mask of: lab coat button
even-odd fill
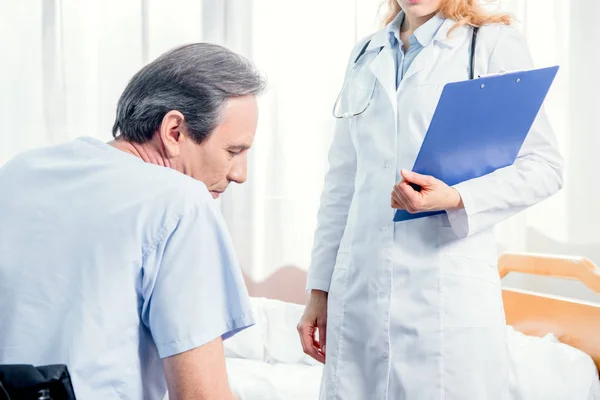
[[[390,161],[388,160],[387,159],[384,163],[384,169],[390,169],[391,165]]]
[[[383,358],[387,360],[388,358],[388,353],[386,352],[383,353]]]
[[[386,295],[386,293],[384,292],[379,292],[378,294],[379,298],[384,298]]]

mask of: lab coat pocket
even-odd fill
[[[505,326],[500,279],[496,268],[482,260],[467,257],[445,256],[440,277],[440,286],[444,327],[460,327],[467,328]]]
[[[449,259],[458,259],[467,258],[477,260],[482,264],[489,265],[495,264],[498,256],[497,247],[493,230],[480,232],[467,238],[459,238],[454,230],[450,225],[447,215],[444,214],[439,217],[438,240],[438,249],[442,257],[449,257]],[[485,274],[481,273],[477,275],[484,279],[489,278],[496,282],[497,278],[491,273]],[[468,268],[468,264],[462,267],[460,265],[453,268]],[[472,275],[468,269],[465,273]]]
[[[327,313],[327,362],[333,361],[335,370],[335,362],[338,358],[339,348],[342,337],[342,329],[344,317],[346,297],[346,289],[349,258],[349,253],[340,253],[333,272],[328,296]]]
[[[350,261],[350,256],[349,252],[345,251],[343,252],[339,252],[337,257],[335,266],[333,272],[328,295],[329,302],[328,303],[328,319],[333,317],[334,318],[338,317],[342,314],[347,278],[347,272]]]
[[[334,270],[347,270],[350,262],[350,252],[349,248],[344,248],[338,252],[335,263]],[[346,233],[345,236],[342,240],[343,243],[346,240],[347,236],[346,237]]]

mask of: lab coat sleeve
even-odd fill
[[[486,229],[545,199],[560,190],[563,184],[563,160],[558,150],[557,141],[546,114],[542,107],[513,165],[503,168],[482,177],[463,182],[453,186],[461,195],[465,208],[449,212],[448,217],[451,225],[457,236],[464,238]],[[491,53],[489,64],[489,72],[524,70],[535,68],[524,37],[516,29],[506,26],[498,26],[501,30],[498,40]]]
[[[350,136],[349,119],[340,119],[336,121],[333,141],[328,154],[329,168],[325,178],[317,219],[317,227],[314,237],[314,243],[312,251],[311,263],[308,272],[306,289],[328,291],[341,240],[343,236],[354,191],[354,182],[356,174],[356,152]],[[358,43],[352,52],[346,71],[346,80],[354,59],[366,41],[366,39]],[[348,100],[342,96],[342,104]]]

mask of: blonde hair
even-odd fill
[[[512,19],[511,15],[504,13],[487,13],[479,3],[479,0],[442,0],[438,11],[442,17],[451,19],[456,21],[456,25],[450,30],[450,32],[460,26],[467,25],[478,27],[488,24],[492,24],[497,23],[506,25],[510,25]],[[388,10],[384,18],[384,26],[392,22],[401,10],[400,6],[396,0],[387,0]]]

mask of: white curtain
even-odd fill
[[[62,141],[84,135],[109,140],[118,97],[133,74],[146,63],[168,49],[184,43],[201,41],[203,37],[203,4],[201,0],[171,0],[167,2],[159,0],[30,0],[24,1],[0,0],[0,50],[3,58],[0,64],[0,120],[5,121],[0,140],[0,163],[15,154],[29,148]]]
[[[301,3],[289,0],[231,1],[230,23],[235,26],[241,25],[246,28],[241,34],[243,41],[237,36],[223,38],[227,45],[249,56],[268,78],[269,90],[260,99],[259,128],[251,155],[249,178],[245,185],[233,188],[223,199],[223,211],[229,223],[236,248],[245,272],[255,281],[261,281],[281,267],[290,265],[308,268],[320,194],[327,165],[327,150],[332,138],[333,122],[331,107],[342,81],[348,55],[357,39],[372,29],[359,32],[361,24],[365,25],[365,20],[359,18],[360,2],[344,0],[306,0]],[[372,22],[376,15],[370,11]]]
[[[204,40],[223,44],[250,57],[266,75],[270,84],[267,93],[260,98],[259,128],[251,157],[248,183],[232,188],[221,201],[244,272],[258,282],[285,265],[308,267],[320,193],[327,164],[326,158],[333,131],[332,105],[341,84],[348,55],[355,41],[378,28],[382,10],[379,0],[169,0],[30,0],[24,1],[0,0],[0,119],[4,125],[0,140],[0,163],[22,150],[85,135],[109,140],[117,99],[129,79],[142,65],[174,46]],[[502,224],[497,230],[500,249],[585,255],[600,265],[600,189],[595,176],[600,169],[600,133],[595,120],[597,92],[600,87],[600,27],[596,22],[600,3],[594,0],[505,0],[486,2],[487,7],[511,12],[528,40],[537,67],[558,64],[562,67],[547,99],[546,108],[567,161],[566,186],[560,194]],[[526,278],[519,284],[533,285]]]

